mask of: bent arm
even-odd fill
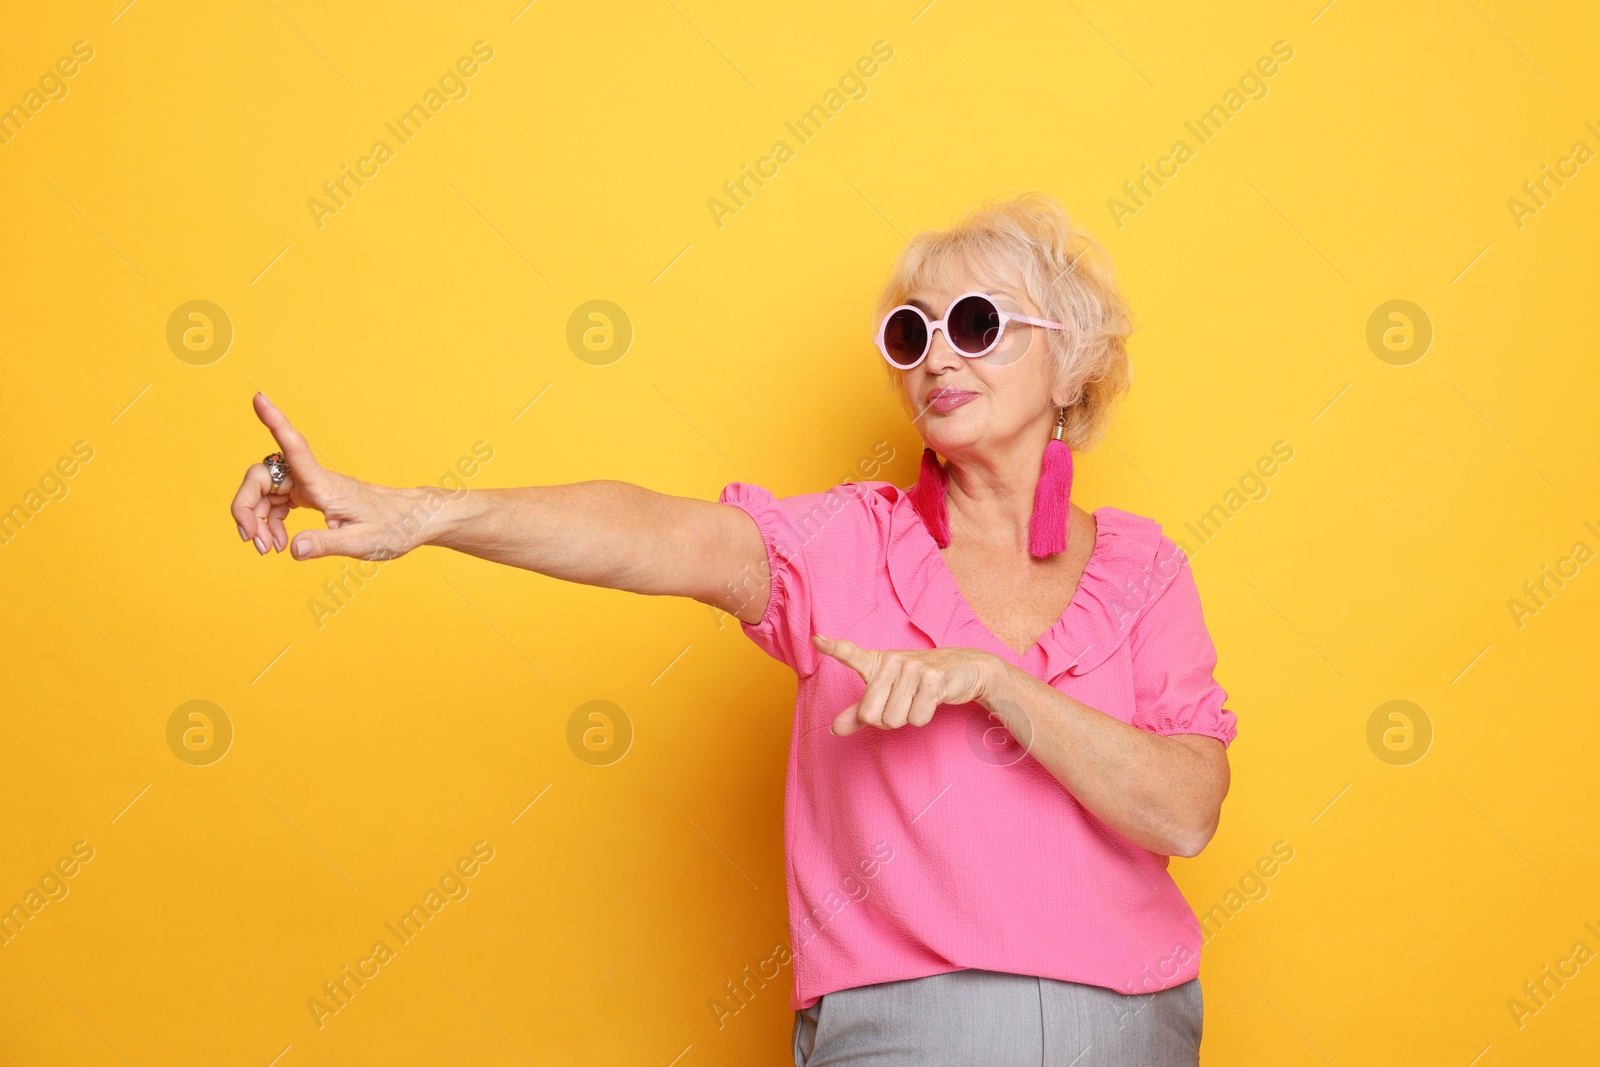
[[[1082,703],[993,654],[975,649],[867,650],[845,640],[816,635],[812,644],[858,673],[867,685],[860,700],[839,712],[830,729],[844,737],[867,725],[888,729],[927,725],[940,705],[977,704],[992,715],[1086,810],[1139,847],[1164,855],[1196,856],[1214,835],[1231,776],[1223,742],[1213,737],[1189,733],[1159,734],[1131,724]]]
[[[756,524],[746,513],[728,504],[668,495],[621,481],[602,480],[555,486],[471,490],[449,500],[421,527],[417,544],[431,544],[569,581],[645,594],[684,596],[715,606],[751,623],[759,621],[767,607],[766,548]]]

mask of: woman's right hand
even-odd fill
[[[317,462],[307,441],[262,393],[253,396],[254,411],[273,436],[285,458],[290,472],[275,491],[265,462],[250,465],[229,510],[242,539],[253,542],[259,553],[266,554],[269,544],[280,553],[291,544],[283,522],[292,508],[309,508],[323,514],[327,529],[301,531],[293,537],[292,557],[300,560],[335,555],[371,560],[395,559],[420,543],[420,527],[404,521],[400,504],[411,492],[366,483],[326,469]]]

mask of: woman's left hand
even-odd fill
[[[939,648],[923,650],[865,650],[846,640],[816,635],[812,638],[817,649],[856,671],[867,685],[862,699],[842,711],[832,723],[831,732],[841,737],[868,725],[890,730],[909,724],[919,726],[928,724],[939,704],[961,704],[980,700],[995,668],[1004,664],[991,654],[968,648]]]

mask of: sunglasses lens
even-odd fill
[[[969,354],[975,354],[983,351],[994,343],[1000,334],[1001,322],[998,310],[990,300],[981,296],[969,296],[962,299],[950,309],[948,317],[949,336],[953,346],[959,351]]]
[[[887,320],[883,335],[883,343],[890,361],[900,367],[908,367],[914,364],[923,356],[928,343],[927,325],[924,319],[913,310],[902,308],[893,312]]]

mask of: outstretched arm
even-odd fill
[[[452,495],[436,487],[403,488],[374,485],[322,468],[302,434],[259,392],[252,401],[257,415],[275,437],[290,469],[281,486],[273,487],[265,464],[251,465],[229,511],[241,537],[265,554],[270,543],[279,553],[292,545],[282,522],[293,507],[311,508],[324,514],[327,530],[303,530],[293,537],[291,556],[302,560],[334,555],[366,559],[393,559],[423,545],[435,545],[570,581],[647,594],[686,596],[727,611],[750,623],[759,621],[767,606],[766,551],[756,523],[740,509],[709,501],[666,495],[620,481],[595,481],[556,486],[473,490]]]

